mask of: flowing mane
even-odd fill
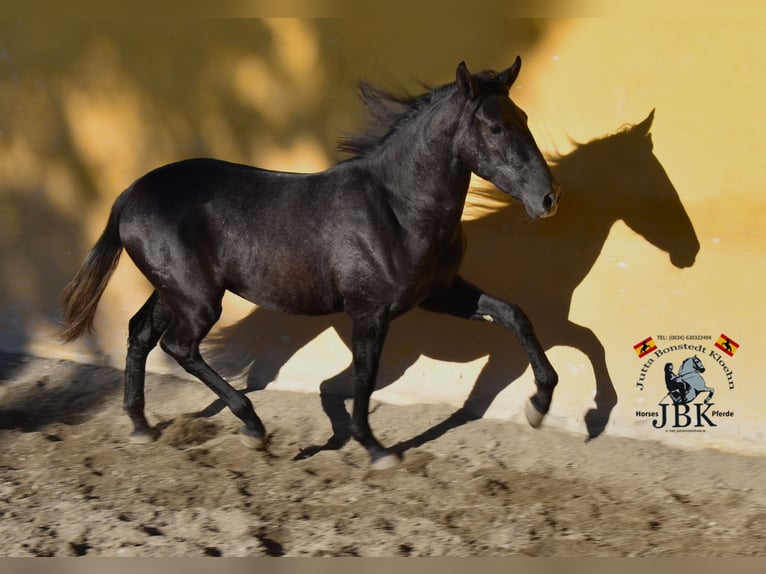
[[[426,92],[417,96],[406,94],[399,96],[362,80],[357,87],[357,94],[365,106],[368,117],[368,124],[364,129],[354,134],[347,135],[339,140],[337,147],[339,151],[349,153],[355,156],[362,155],[376,148],[391,134],[396,132],[399,127],[427,107],[453,90],[455,86],[454,82],[449,84],[430,89]]]
[[[435,87],[423,86],[427,91],[420,95],[414,96],[410,94],[396,95],[365,81],[358,82],[356,93],[366,108],[368,116],[368,126],[356,133],[348,135],[340,139],[337,145],[337,150],[357,156],[366,154],[380,145],[402,125],[425,109],[441,100],[456,90],[456,83],[452,82]],[[498,94],[507,95],[508,89],[498,78],[497,72],[484,71],[473,76],[477,86],[485,94]]]

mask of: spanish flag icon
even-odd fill
[[[732,339],[723,333],[722,332],[715,344],[715,348],[716,347],[728,355],[728,356],[733,357],[735,353],[738,349],[740,345]]]
[[[651,336],[634,345],[633,347],[637,354],[639,358],[641,358],[657,349],[657,347]]]

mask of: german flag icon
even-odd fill
[[[732,339],[723,333],[722,332],[715,344],[715,348],[716,347],[728,355],[728,356],[733,357],[735,353],[738,349],[740,345]]]
[[[641,358],[657,349],[657,347],[655,343],[651,337],[649,337],[633,346],[639,358]]]

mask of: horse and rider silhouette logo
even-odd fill
[[[669,362],[664,366],[665,384],[669,394],[665,395],[672,400],[673,404],[684,405],[693,401],[700,393],[707,392],[708,396],[704,400],[705,405],[711,403],[714,393],[714,389],[707,386],[701,374],[705,372],[705,368],[697,355],[693,355],[683,360],[677,374],[673,372],[673,363]]]

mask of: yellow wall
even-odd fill
[[[428,21],[344,20],[198,20],[178,24],[82,20],[68,22],[0,21],[0,301],[0,348],[122,366],[127,320],[149,294],[149,287],[125,258],[102,300],[93,337],[65,347],[53,342],[59,293],[102,228],[111,202],[134,178],[158,165],[190,156],[207,155],[279,169],[312,171],[336,162],[335,138],[361,124],[364,116],[351,88],[359,77],[418,91],[420,83],[450,82],[461,59],[473,69],[506,67],[520,53],[525,63],[511,97],[528,112],[536,140],[555,162],[566,193],[557,218],[533,223],[480,181],[466,211],[470,250],[464,274],[499,295],[523,303],[536,324],[562,379],[548,423],[586,434],[585,413],[613,391],[619,398],[605,431],[678,444],[763,452],[765,414],[759,348],[765,253],[759,218],[766,206],[761,192],[766,176],[760,157],[764,127],[766,36],[764,26],[754,21],[613,19],[555,20],[472,20],[445,16]],[[416,312],[393,326],[384,357],[378,398],[398,402],[427,401],[469,406],[489,416],[515,419],[532,387],[531,375],[514,341],[493,325],[469,324]],[[233,364],[252,352],[260,359],[250,375],[255,385],[277,378],[272,387],[312,391],[348,366],[348,325],[344,318],[303,319],[260,312],[226,333],[227,351],[217,362]],[[631,347],[646,336],[695,335],[716,337],[723,331],[742,345],[737,354],[723,360],[734,373],[735,389],[727,388],[722,369],[709,355],[713,341],[705,341],[706,382],[716,388],[716,407],[735,415],[703,433],[671,433],[653,428],[634,412],[655,409],[664,392],[661,357],[648,369],[643,392],[636,385],[643,364]],[[231,324],[250,308],[236,297],[227,297],[224,324]],[[159,351],[150,359],[153,370],[179,372]],[[651,140],[624,127],[651,121]],[[607,369],[591,366],[604,346]],[[673,353],[675,368],[684,356]]]

